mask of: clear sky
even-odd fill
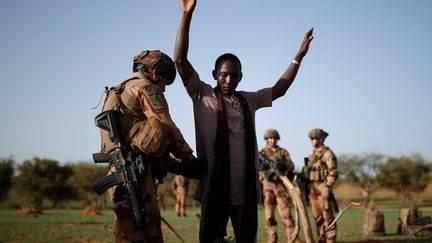
[[[288,148],[297,167],[301,167],[303,158],[309,154],[311,147],[307,134],[311,128],[319,127],[331,134],[325,142],[336,154],[374,152],[395,156],[419,153],[432,160],[432,100],[432,79],[430,75],[432,68],[432,1],[425,0],[303,1],[281,0],[263,1],[199,0],[192,20],[189,58],[203,80],[215,84],[210,74],[215,60],[221,53],[234,52],[242,61],[244,75],[238,89],[252,91],[273,85],[287,67],[297,51],[304,35],[309,28],[314,27],[314,39],[295,81],[285,96],[275,101],[273,107],[257,111],[256,128],[259,148],[264,146],[263,133],[268,128],[276,128],[281,134],[280,146]],[[98,103],[105,86],[111,86],[123,80],[130,74],[133,56],[146,49],[159,49],[172,56],[176,34],[181,15],[179,1],[157,0],[126,1],[98,0],[87,1],[25,0],[2,0],[0,4],[0,102],[2,106],[0,118],[0,157],[12,156],[20,163],[35,156],[57,160],[61,162],[91,161],[91,155],[99,150],[99,134],[93,120],[102,108],[90,109]],[[195,148],[192,105],[178,76],[175,83],[167,88],[166,95],[173,118],[191,146]]]

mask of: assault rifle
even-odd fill
[[[264,172],[266,179],[269,179],[276,175],[277,176],[282,177],[280,176],[284,176],[283,170],[287,169],[286,168],[285,161],[275,161],[270,159],[266,156],[260,153],[258,159],[260,163],[260,170],[266,171]],[[280,165],[284,164],[283,165],[283,166]]]
[[[275,161],[270,159],[266,156],[259,153],[260,170],[266,171],[264,172],[266,179],[270,179],[273,175],[280,177],[284,176],[284,173],[286,169],[286,165],[284,160],[279,160]],[[293,174],[289,173],[288,177],[291,181],[292,180]]]
[[[98,153],[93,153],[93,159],[95,163],[105,163],[114,164],[116,171],[100,179],[90,189],[100,195],[108,189],[117,185],[124,185],[127,192],[127,198],[132,212],[135,225],[137,229],[143,228],[150,222],[146,211],[143,206],[142,197],[140,193],[140,188],[138,178],[138,174],[144,173],[144,165],[140,154],[127,147],[123,140],[123,136],[120,129],[118,120],[119,116],[118,111],[110,110],[101,113],[95,117],[95,122],[96,126],[108,132],[109,138],[117,144],[115,151],[110,154]]]

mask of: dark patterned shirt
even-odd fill
[[[197,151],[197,156],[208,160],[208,174],[201,179],[198,185],[196,193],[196,199],[206,202],[208,191],[208,186],[213,173],[215,140],[216,139],[217,117],[217,98],[212,87],[200,80],[196,71],[192,76],[190,81],[186,89],[192,100],[194,109],[196,137]],[[243,111],[239,101],[235,96],[224,97],[230,142],[229,140],[230,160],[231,164],[230,167],[231,173],[230,180],[230,203],[233,205],[243,205],[244,201],[246,152],[245,145],[245,132]],[[251,112],[254,130],[255,130],[255,111],[263,107],[268,107],[272,105],[272,91],[270,87],[253,92],[248,92],[240,91],[241,95],[244,97],[248,104]],[[257,198],[259,199],[258,161],[258,149],[255,141],[255,175],[257,187]]]

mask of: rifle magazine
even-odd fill
[[[122,171],[116,171],[104,177],[99,180],[91,187],[91,191],[95,192],[99,195],[100,195],[106,191],[108,189],[116,185],[118,185],[124,183],[125,180],[124,179]]]

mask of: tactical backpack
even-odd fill
[[[145,50],[133,58],[133,68],[134,76],[111,88],[105,87],[106,96],[103,108],[103,111],[110,110],[117,110],[122,114],[119,120],[121,131],[126,141],[123,142],[130,145],[135,149],[141,151],[152,157],[161,158],[169,144],[171,136],[169,128],[153,117],[147,118],[139,108],[135,107],[129,107],[133,102],[129,102],[132,97],[127,92],[123,92],[128,82],[138,79],[144,81],[144,88],[154,84],[150,80],[148,74],[149,68],[155,68],[160,75],[165,77],[168,82],[167,85],[171,84],[174,80],[176,75],[176,71],[174,63],[170,57],[158,50]],[[112,152],[117,145],[111,141],[106,131],[101,130],[101,152],[106,153]]]
[[[123,92],[126,85],[129,81],[136,79],[137,78],[131,78],[111,88],[105,87],[106,98],[103,107],[103,111],[110,110],[118,110],[121,115],[119,118],[120,128],[125,140],[124,142],[131,145],[131,147],[144,153],[152,157],[157,158],[162,157],[169,144],[171,138],[169,129],[157,119],[153,117],[148,118],[141,112],[135,112],[127,107],[122,100],[127,100],[131,97],[127,92]],[[101,129],[101,152],[106,154],[110,153],[118,146],[110,139],[107,131]],[[147,86],[153,84],[147,80],[143,79]]]

